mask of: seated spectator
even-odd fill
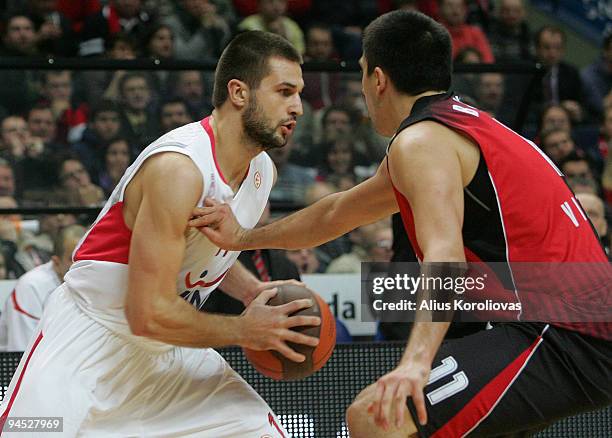
[[[174,34],[172,28],[166,24],[158,23],[149,28],[143,38],[141,51],[144,56],[156,59],[174,59],[175,48]]]
[[[607,158],[609,153],[612,149],[612,106],[605,108],[601,126],[600,131],[600,136],[598,142],[598,148],[601,155],[605,160]]]
[[[612,90],[612,32],[609,32],[603,39],[601,58],[581,70],[581,76],[583,88],[585,105],[593,120],[599,120],[603,114],[604,107],[603,106],[604,97]]]
[[[228,23],[217,13],[215,5],[209,0],[179,0],[176,13],[165,19],[165,23],[173,30],[175,45],[175,55],[177,59],[184,59],[215,62],[220,56],[223,49],[229,41],[231,35]]]
[[[43,103],[51,107],[57,128],[57,139],[60,143],[75,142],[80,140],[86,127],[88,112],[88,108],[86,104],[74,102],[73,94],[72,71],[67,71],[51,70],[43,73],[42,89]]]
[[[163,134],[184,125],[194,121],[192,115],[191,115],[186,102],[180,98],[172,98],[174,99],[169,99],[161,103],[160,108],[160,120],[161,134]]]
[[[472,47],[478,50],[484,63],[490,63],[494,62],[494,57],[487,39],[485,35],[481,29],[475,26],[467,24],[467,10],[465,0],[440,0],[439,5],[440,21],[448,30],[451,36],[452,42],[452,53],[453,59],[464,47]]]
[[[125,138],[117,137],[109,142],[105,149],[104,156],[104,166],[98,177],[98,184],[104,191],[106,198],[108,198],[131,163],[132,161],[130,146]]]
[[[494,20],[492,20],[487,31],[487,36],[494,56],[497,61],[516,62],[529,60],[533,58],[534,52],[532,36],[530,28],[526,18],[524,0],[500,0],[498,3],[498,13]]]
[[[454,73],[452,77],[452,89],[463,98],[475,99],[476,91],[478,84],[480,75],[475,73]],[[458,52],[453,61],[454,65],[471,64],[479,64],[483,62],[479,51],[472,47],[466,47]]]
[[[349,236],[353,246],[350,253],[346,253],[331,261],[327,268],[326,273],[361,273],[361,262],[375,262],[388,263],[392,255],[392,232],[387,220],[363,226],[352,231]]]
[[[16,188],[15,173],[13,168],[9,161],[8,161],[0,157],[0,197],[15,197],[17,191]]]
[[[575,194],[585,193],[599,196],[599,187],[596,181],[590,178],[574,177],[565,178],[568,185]]]
[[[18,278],[24,273],[50,260],[51,252],[52,248],[48,244],[47,239],[40,239],[32,230],[26,229],[23,225],[22,217],[18,214],[10,214],[6,215],[0,215],[0,236],[2,251],[7,261],[7,267],[11,278]],[[13,209],[18,207],[16,200],[12,197],[6,196],[0,198],[0,208],[5,209]]]
[[[601,241],[607,254],[609,259],[611,255],[610,250],[610,241],[608,231],[608,224],[605,215],[605,208],[604,201],[597,195],[586,193],[578,193],[575,197],[580,203],[584,211],[591,222]]]
[[[92,177],[98,181],[98,176],[102,169],[104,161],[104,146],[112,139],[118,136],[121,128],[119,109],[113,102],[103,100],[96,106],[92,110],[87,129],[83,133],[82,140],[72,146],[72,150],[85,166]]]
[[[169,85],[169,93],[171,97],[183,99],[187,104],[189,112],[196,120],[200,120],[212,112],[212,107],[209,95],[207,95],[204,81],[202,73],[196,70],[186,70],[170,74],[168,79]]]
[[[53,291],[62,284],[64,275],[72,264],[72,253],[80,239],[85,233],[85,227],[74,225],[61,231],[54,242],[52,260],[29,271],[19,279],[14,289],[7,298],[3,311],[0,317],[0,351],[25,351],[31,339],[36,333],[39,321],[48,299]]]
[[[57,126],[55,122],[52,109],[49,105],[43,104],[38,104],[28,111],[27,122],[28,128],[32,136],[39,138],[43,141],[45,150],[52,152],[56,152],[63,151],[66,147],[66,145],[57,141]]]
[[[152,107],[153,97],[153,92],[147,74],[135,72],[125,73],[119,82],[121,132],[128,140],[133,150],[133,155],[137,155],[157,137],[158,131],[157,121],[155,115],[155,111]]]
[[[78,55],[83,56],[102,55],[105,51],[105,43],[112,36],[120,32],[126,33],[132,36],[137,41],[141,40],[147,29],[154,22],[156,18],[142,8],[142,0],[110,0],[110,2],[99,11],[90,16],[85,19],[81,33],[81,41],[79,46]]]
[[[587,179],[591,179],[596,182],[598,178],[597,178],[590,162],[586,155],[574,151],[563,158],[559,163],[559,168],[567,178],[578,177]]]
[[[258,5],[258,13],[245,18],[238,26],[238,30],[255,30],[266,31],[278,34],[289,40],[299,53],[303,54],[305,50],[304,34],[298,24],[290,18],[286,16],[287,10],[287,0],[259,0]]]
[[[347,190],[353,187],[360,181],[355,171],[354,152],[350,138],[341,138],[327,145],[326,157],[321,167],[320,166],[316,181],[326,183],[334,187],[335,191],[342,191]]]
[[[582,96],[582,84],[578,70],[573,66],[563,61],[565,50],[566,37],[564,31],[560,28],[552,26],[544,26],[537,33],[535,38],[536,54],[537,61],[543,64],[546,68],[546,73],[543,78],[542,87],[537,87],[533,100],[539,108],[549,104],[561,105],[568,111],[573,122],[580,122],[583,118],[583,110],[580,103]]]
[[[543,152],[557,165],[566,157],[576,150],[574,142],[569,132],[565,129],[551,128],[542,132],[540,139]]]
[[[23,114],[33,105],[38,97],[37,92],[38,86],[35,71],[18,69],[16,70],[0,70],[0,108],[4,109],[8,114]],[[6,16],[0,24],[1,43],[0,48],[0,57],[32,57],[37,55],[36,36],[32,20],[22,13],[14,13]],[[5,114],[0,110],[0,117]]]
[[[335,103],[340,78],[338,73],[320,72],[304,72],[305,87],[302,93],[302,98],[311,105],[313,110],[317,110]],[[323,24],[313,24],[308,30],[306,36],[306,51],[303,58],[307,62],[325,62],[338,61],[334,45],[331,28]]]
[[[4,20],[4,25],[2,37],[2,46],[0,53],[3,56],[23,57],[24,56],[34,56],[38,54],[37,39],[36,33],[32,19],[29,15],[23,12],[14,12],[7,15]]]
[[[306,249],[290,250],[286,250],[286,256],[298,269],[300,275],[325,272],[325,267],[318,259],[314,248],[304,248]]]
[[[32,137],[27,125],[27,123],[23,117],[17,115],[5,117],[0,123],[0,156],[12,163],[16,163],[25,157],[28,150],[41,150],[43,147],[41,139]]]
[[[478,76],[478,85],[476,89],[475,97],[479,108],[487,112],[504,123],[510,122],[506,109],[502,105],[505,95],[505,86],[503,74],[498,73],[484,73],[479,75]]]
[[[71,56],[75,56],[77,49],[76,38],[72,28],[72,23],[64,14],[57,10],[56,1],[42,0],[27,0],[25,3],[25,11],[33,22],[36,35],[38,50],[41,54],[67,57]]]
[[[552,104],[545,107],[540,114],[538,125],[538,133],[539,133],[553,129],[562,129],[571,132],[572,128],[572,123],[569,112],[563,107],[559,105]]]
[[[272,203],[278,202],[285,203],[289,203],[298,206],[303,206],[305,202],[305,196],[308,189],[315,182],[313,169],[305,167],[289,162],[289,157],[293,147],[293,139],[291,136],[284,147],[271,149],[267,151],[276,166],[277,172],[277,178],[276,183],[272,189],[269,198]]]
[[[98,186],[92,183],[89,173],[81,162],[77,158],[69,157],[61,161],[58,170],[60,185],[58,192],[58,197],[63,197],[66,205],[76,207],[88,207],[99,206],[104,202],[105,198],[103,190]]]

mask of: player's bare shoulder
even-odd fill
[[[185,154],[174,152],[161,152],[147,158],[129,183],[125,191],[123,212],[126,225],[131,228],[140,206],[143,197],[147,194],[157,198],[162,202],[164,198],[178,196],[183,197],[189,201],[193,200],[194,206],[203,191],[203,179],[200,171],[192,159]]]

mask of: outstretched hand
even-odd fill
[[[395,427],[399,428],[405,423],[406,401],[410,395],[415,406],[419,424],[425,425],[427,421],[427,417],[423,389],[427,384],[431,366],[425,363],[414,362],[407,364],[400,365],[392,371],[381,377],[376,383],[376,389],[374,400],[368,408],[368,412],[374,416],[375,423],[386,430],[390,427],[390,422],[395,418]]]
[[[240,250],[249,249],[244,246],[246,230],[241,227],[228,204],[221,203],[211,198],[206,198],[203,207],[198,207],[193,210],[191,219],[188,224],[191,227],[198,228],[212,243],[225,250]]]

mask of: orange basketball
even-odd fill
[[[278,288],[277,295],[269,301],[267,305],[281,305],[297,299],[310,298],[315,303],[309,308],[301,310],[291,315],[319,316],[321,320],[321,326],[310,326],[294,327],[293,330],[298,331],[307,335],[319,338],[319,344],[315,347],[288,342],[289,347],[306,356],[306,360],[301,363],[291,361],[278,352],[273,350],[263,351],[256,351],[245,348],[243,350],[249,362],[262,374],[276,380],[294,380],[307,377],[323,367],[330,357],[335,346],[336,334],[335,320],[326,302],[317,294],[306,287],[295,285],[283,285]]]

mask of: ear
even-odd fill
[[[387,76],[380,67],[375,67],[374,71],[373,73],[376,79],[376,87],[377,95],[381,95],[386,89],[389,85]]]
[[[239,109],[243,108],[247,104],[249,95],[249,88],[246,83],[237,79],[233,79],[228,82],[227,86],[228,90],[228,97],[232,104]]]

